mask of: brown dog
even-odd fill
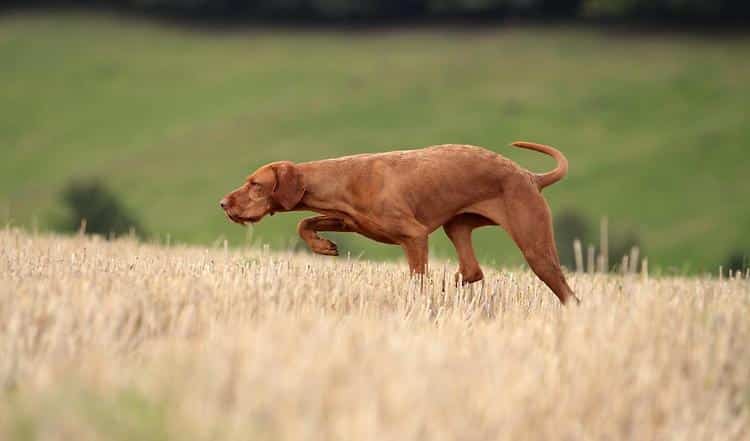
[[[565,304],[571,299],[578,300],[568,285],[561,270],[553,236],[550,210],[540,190],[564,177],[567,171],[567,159],[557,150],[549,146],[517,141],[514,146],[546,153],[557,160],[557,168],[551,172],[539,175],[525,170],[510,160],[483,148],[466,145],[443,145],[414,150],[360,155],[296,164],[286,161],[265,165],[248,177],[246,182],[221,200],[220,205],[232,221],[242,224],[257,222],[267,214],[278,212],[306,210],[322,214],[300,221],[297,231],[313,252],[328,255],[338,255],[335,243],[318,236],[319,231],[354,232],[383,243],[400,245],[404,249],[412,273],[424,274],[428,261],[428,235],[442,226],[458,253],[460,275],[464,284],[479,281],[483,276],[471,243],[471,230],[488,225],[500,225],[510,234],[534,272]]]

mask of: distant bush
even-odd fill
[[[750,256],[746,253],[739,250],[735,250],[728,255],[723,265],[724,270],[723,270],[725,274],[733,273],[739,271],[744,271],[750,268]]]
[[[618,264],[621,263],[623,256],[629,255],[631,250],[635,247],[639,248],[640,252],[643,253],[643,244],[637,232],[631,229],[624,229],[626,230],[612,228],[610,233],[609,246],[610,259],[616,259],[614,261],[610,260],[610,265],[611,269]]]
[[[591,230],[589,221],[584,215],[574,210],[569,209],[563,211],[554,218],[554,228],[556,244],[560,258],[561,263],[568,268],[575,269],[575,260],[573,244],[576,239],[580,240],[584,244],[589,243],[592,238],[589,235]]]
[[[145,235],[145,230],[135,216],[101,180],[96,178],[77,179],[68,183],[61,193],[61,199],[67,211],[64,217],[54,222],[55,228],[62,232],[72,232],[78,231],[85,220],[85,233],[100,234],[106,236],[117,236],[129,233],[131,230],[141,236]]]
[[[560,212],[554,219],[554,225],[555,239],[561,263],[569,269],[576,269],[574,246],[574,240],[580,240],[583,263],[588,266],[588,247],[593,246],[597,258],[602,255],[602,247],[601,240],[602,230],[592,228],[593,223],[583,214],[573,209],[568,209]],[[619,270],[624,256],[629,256],[634,247],[639,248],[639,258],[644,256],[642,242],[638,233],[633,228],[626,228],[621,225],[610,225],[606,228],[607,246],[607,258],[601,264],[606,266],[608,271],[615,271]]]

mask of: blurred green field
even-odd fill
[[[417,147],[441,143],[469,143],[485,146],[540,172],[553,167],[551,159],[506,146],[518,138],[552,144],[564,151],[572,164],[568,179],[544,191],[554,211],[575,210],[595,220],[606,214],[614,228],[636,230],[653,265],[713,271],[733,249],[750,250],[750,206],[747,202],[750,131],[750,40],[746,37],[700,38],[684,34],[625,35],[578,29],[519,27],[465,31],[427,30],[415,31],[325,32],[268,30],[202,31],[108,17],[45,14],[0,16],[0,216],[16,224],[49,228],[49,219],[61,210],[58,191],[73,176],[102,176],[155,235],[175,241],[210,243],[225,237],[236,245],[246,240],[246,231],[226,221],[216,202],[258,165],[280,159],[303,161],[347,154]],[[502,264],[518,264],[521,257],[504,232],[485,228],[474,236],[481,259]],[[295,224],[303,214],[283,214],[265,220],[253,230],[253,239],[282,249],[296,242]],[[401,250],[351,235],[338,236],[340,246],[366,258],[401,256]],[[438,256],[453,256],[443,232],[436,232],[430,243]]]

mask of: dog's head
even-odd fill
[[[249,176],[244,184],[227,195],[220,201],[220,205],[230,219],[238,224],[254,223],[260,221],[267,213],[273,215],[275,211],[291,210],[299,203],[303,196],[305,190],[299,170],[292,162],[284,161],[269,164],[260,168]]]

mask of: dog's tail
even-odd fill
[[[538,186],[540,190],[560,180],[567,174],[568,168],[568,162],[565,156],[558,150],[550,146],[528,142],[519,141],[511,143],[513,146],[532,150],[552,156],[557,162],[557,167],[553,170],[547,173],[541,174],[534,174]]]

